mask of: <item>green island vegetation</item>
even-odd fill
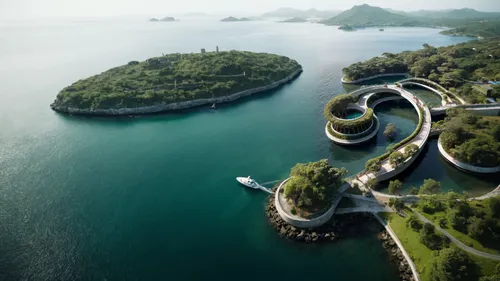
[[[398,131],[397,127],[394,124],[390,123],[386,126],[386,127],[383,133],[389,140],[393,141],[397,135]]]
[[[347,81],[353,81],[381,74],[402,73],[409,73],[411,76],[425,78],[437,83],[462,97],[470,103],[485,103],[487,98],[500,99],[500,85],[489,84],[489,81],[500,81],[500,39],[493,39],[468,42],[451,46],[436,48],[424,43],[424,49],[414,51],[407,51],[397,54],[385,53],[380,57],[376,57],[366,61],[355,63],[343,69],[344,77]]]
[[[309,21],[305,19],[300,17],[293,17],[291,18],[290,18],[286,20],[280,21],[282,23],[304,23]]]
[[[339,30],[350,31],[355,31],[356,29],[356,28],[352,26],[345,24],[347,25],[343,25],[339,26],[338,30],[339,28]]]
[[[388,188],[389,194],[399,194],[401,189],[403,185],[403,183],[402,182],[398,180],[393,180],[395,181],[390,181],[389,184]]]
[[[435,126],[443,130],[439,138],[441,144],[445,151],[459,161],[480,167],[495,167],[500,165],[500,116],[479,116],[463,109],[453,108],[447,110],[447,116],[445,120],[437,122]]]
[[[226,96],[245,90],[266,86],[288,77],[302,68],[296,61],[286,57],[272,54],[235,51],[228,52],[213,52],[193,54],[171,54],[149,59],[143,62],[131,61],[126,65],[113,68],[100,74],[76,82],[70,86],[65,88],[58,94],[53,107],[66,107],[82,109],[105,109],[132,108]]]
[[[359,118],[353,119],[346,119],[348,114],[348,106],[357,102],[357,100],[354,96],[347,94],[342,94],[335,97],[327,103],[324,109],[324,115],[328,122],[328,129],[331,134],[340,139],[358,139],[370,134],[374,130],[377,128],[377,120],[374,116],[373,109],[369,108]],[[355,134],[357,136],[351,137],[347,135]]]
[[[396,213],[385,214],[387,221],[416,265],[421,281],[448,281],[456,280],[485,281],[500,280],[500,265],[498,261],[476,256],[461,249],[434,227],[437,225],[465,244],[484,252],[497,254],[500,246],[499,240],[500,226],[500,198],[495,197],[482,201],[467,201],[466,195],[449,192],[449,193],[423,197],[413,208],[434,223],[423,222],[411,209],[396,201],[391,204],[399,204],[400,212]]]
[[[428,219],[448,232],[463,243],[478,250],[489,253],[496,254],[500,254],[500,197],[493,197],[480,201],[468,201],[467,194],[460,194],[453,192],[449,192],[445,194],[437,194],[421,198],[415,208]]]
[[[454,28],[446,30],[439,32],[444,35],[461,36],[491,38],[500,36],[500,19],[494,19],[492,20],[470,20],[458,22],[448,25]]]
[[[466,36],[490,38],[500,36],[500,13],[493,13],[481,12],[471,9],[461,9],[442,11],[436,11],[404,12],[385,9],[364,4],[355,6],[350,9],[330,18],[319,22],[328,25],[349,26],[350,30],[361,28],[372,27],[399,26],[406,27],[429,27],[433,28],[440,27],[446,27],[451,28],[441,32],[443,35]]]
[[[224,18],[219,21],[224,22],[236,22],[247,21],[251,21],[251,19],[249,18],[244,17],[242,18],[238,18],[230,16],[231,17]]]
[[[284,196],[293,207],[292,212],[303,217],[308,217],[329,208],[337,190],[344,184],[344,178],[347,173],[346,168],[335,168],[330,165],[326,159],[318,161],[302,164],[298,164],[291,169],[290,175],[291,179],[286,183],[283,189]]]

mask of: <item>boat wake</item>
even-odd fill
[[[270,194],[274,194],[275,193],[271,190],[261,185],[259,185],[259,189],[260,189]]]

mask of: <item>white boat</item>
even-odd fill
[[[260,187],[258,183],[249,176],[247,177],[237,177],[236,180],[241,184],[247,187],[249,187],[255,189],[259,189]]]

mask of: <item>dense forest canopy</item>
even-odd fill
[[[486,101],[487,96],[480,90],[482,86],[491,98],[500,98],[500,85],[485,85],[489,81],[500,81],[500,39],[489,39],[469,42],[451,46],[436,48],[424,43],[424,49],[413,51],[407,51],[397,54],[385,53],[380,57],[376,57],[366,61],[355,63],[343,69],[345,79],[352,81],[380,74],[399,73],[408,73],[412,76],[426,78],[438,83],[448,89],[455,88],[457,93],[471,103],[481,103]]]
[[[336,191],[343,183],[343,177],[348,173],[344,168],[340,169],[332,167],[326,159],[315,162],[299,164],[292,168],[290,175],[291,179],[286,184],[284,188],[285,197],[291,201],[295,207],[312,212],[318,211],[330,205]]]
[[[440,124],[444,130],[440,137],[440,141],[444,149],[454,157],[463,162],[482,167],[495,167],[500,165],[500,117],[483,117],[475,115],[462,109],[449,109],[446,120]]]
[[[252,88],[264,86],[285,78],[301,68],[296,61],[283,56],[261,53],[231,51],[229,52],[215,52],[200,54],[171,54],[160,57],[151,58],[143,62],[131,61],[126,65],[114,68],[100,74],[79,81],[64,89],[58,94],[54,105],[59,106],[86,109],[103,109],[130,108],[186,101],[198,99],[225,96]]]

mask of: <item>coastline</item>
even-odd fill
[[[172,111],[183,110],[210,104],[214,104],[231,102],[251,95],[275,89],[288,83],[297,78],[303,71],[301,65],[300,68],[282,80],[276,81],[269,85],[250,89],[238,92],[227,96],[205,99],[199,99],[174,103],[164,104],[160,104],[142,107],[132,108],[108,109],[83,109],[70,107],[60,106],[53,104],[50,105],[51,109],[59,113],[75,115],[102,116],[116,116],[139,115],[146,115]]]
[[[371,80],[379,78],[387,77],[400,76],[408,77],[408,74],[406,73],[392,73],[388,74],[381,74],[360,79],[353,81],[347,81],[345,80],[345,76],[342,76],[341,81],[344,84],[355,84]]]

